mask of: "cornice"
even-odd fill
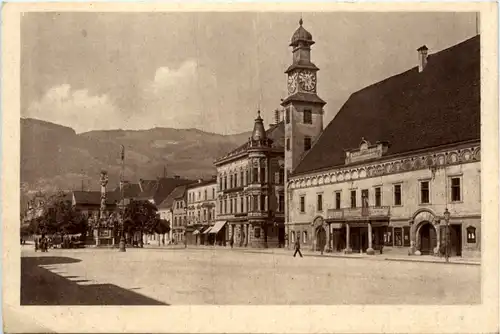
[[[313,187],[325,184],[335,184],[374,177],[409,172],[419,170],[429,169],[434,172],[438,169],[444,167],[476,162],[480,162],[480,143],[474,145],[471,144],[466,147],[449,149],[424,153],[416,154],[409,156],[389,159],[382,161],[368,162],[362,165],[350,166],[346,166],[309,174],[303,174],[295,176],[290,176],[287,189],[297,189]]]

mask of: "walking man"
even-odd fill
[[[300,250],[300,237],[297,237],[297,239],[295,243],[295,251],[293,257],[295,257],[297,253],[299,254],[302,259],[303,256]]]

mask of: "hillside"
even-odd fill
[[[52,191],[59,189],[82,189],[82,182],[85,189],[98,189],[99,172],[104,169],[109,172],[110,186],[115,186],[119,180],[120,164],[119,156],[121,143],[126,147],[125,170],[125,179],[133,181],[143,178],[155,178],[162,175],[165,166],[169,175],[179,175],[191,178],[209,177],[215,173],[213,161],[241,144],[249,137],[249,133],[233,135],[222,135],[204,132],[196,129],[155,128],[148,130],[124,130],[94,131],[78,134],[73,129],[56,124],[34,119],[21,119],[21,183],[24,192],[37,190]]]

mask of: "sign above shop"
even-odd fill
[[[363,161],[381,158],[383,154],[387,152],[389,146],[389,142],[378,142],[373,145],[368,141],[362,138],[360,145],[360,147],[356,149],[346,150],[345,164],[351,164]]]

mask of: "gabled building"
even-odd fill
[[[217,174],[218,194],[216,210],[217,220],[214,226],[207,233],[216,235],[216,243],[222,245],[229,241],[233,240],[235,246],[250,247],[277,247],[284,244],[285,239],[284,218],[284,148],[283,144],[284,126],[278,116],[275,124],[266,131],[259,111],[254,123],[252,134],[246,143],[216,161]]]
[[[428,55],[428,49],[424,46],[416,50],[417,66],[353,93],[327,127],[322,130],[324,102],[316,96],[316,67],[310,61],[310,46],[314,44],[311,34],[306,30],[301,26],[292,37],[293,65],[287,70],[289,96],[282,102],[286,112],[285,137],[288,144],[285,153],[287,176],[287,228],[291,243],[300,237],[302,243],[314,250],[377,253],[383,248],[385,252],[462,256],[480,256],[481,207],[480,184],[480,37],[476,36],[442,51]]]
[[[161,202],[165,200],[170,193],[178,186],[183,185],[188,185],[197,181],[182,178],[179,176],[175,176],[173,177],[163,177],[156,180],[145,180],[141,179],[139,184],[141,191],[136,198],[139,200],[146,200],[158,206]]]

